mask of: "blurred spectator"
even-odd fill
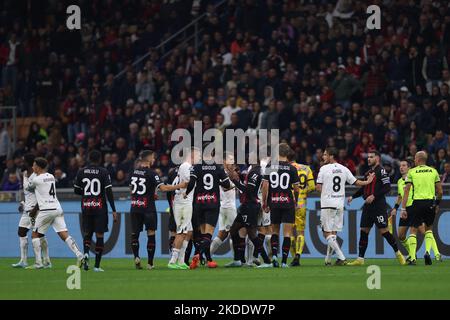
[[[16,191],[20,190],[21,184],[20,186],[20,181],[15,173],[9,173],[7,180],[2,184],[1,190],[4,191]]]

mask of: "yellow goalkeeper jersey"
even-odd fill
[[[315,185],[314,178],[312,171],[309,166],[294,162],[290,163],[297,169],[297,175],[298,173],[300,183],[299,184],[299,188],[300,190],[298,200],[299,203],[305,202],[307,197],[307,194],[315,189]]]

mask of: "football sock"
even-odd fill
[[[171,251],[173,247],[174,239],[175,241],[175,236],[170,236],[169,241],[169,251]]]
[[[95,268],[99,268],[104,248],[104,238],[102,237],[96,239],[95,256]]]
[[[332,247],[328,244],[327,243],[327,248],[326,259],[327,261],[331,260],[331,256],[332,257],[334,251]]]
[[[282,247],[282,263],[286,263],[288,257],[291,244],[291,240],[290,237],[284,237]]]
[[[177,262],[180,250],[180,249],[173,248],[172,251],[171,259],[170,259],[169,263],[172,264],[176,263]]]
[[[131,246],[134,257],[139,257],[139,240],[138,235],[133,233],[131,236]]]
[[[239,260],[243,263],[245,263],[245,252],[246,242],[245,238],[243,238],[239,237],[238,242],[237,259],[235,259],[236,261]]]
[[[185,261],[185,255],[187,247],[188,247],[189,241],[185,240],[183,240],[183,242],[179,252],[178,261],[179,264],[187,263]]]
[[[297,249],[296,237],[292,236],[290,237],[291,243],[290,252],[292,257],[295,256]]]
[[[253,260],[253,257],[255,250],[256,252],[254,244],[248,236],[246,238],[246,242],[247,252],[246,261],[249,262]]]
[[[431,230],[429,230],[425,232],[425,248],[426,252],[430,253],[432,246],[432,245],[434,238],[433,234]]]
[[[202,236],[200,232],[198,231],[194,231],[193,234],[193,244],[195,248],[194,255],[200,254],[201,248]]]
[[[409,243],[408,238],[404,238],[406,239],[401,240],[401,242],[405,249],[407,250],[408,256],[410,256],[410,254]]]
[[[189,264],[189,261],[193,246],[193,242],[194,241],[190,240],[189,239],[188,244],[185,251],[184,262],[187,264]]]
[[[201,251],[205,256],[207,260],[208,261],[212,261],[210,250],[211,242],[212,235],[208,233],[202,235]]]
[[[65,242],[72,252],[79,258],[83,257],[83,255],[79,249],[74,239],[70,236],[68,236],[65,241]]]
[[[148,263],[149,265],[153,265],[153,261],[155,252],[155,235],[149,235],[148,238],[147,247],[148,259]]]
[[[273,256],[277,256],[278,252],[279,240],[279,236],[276,234],[272,234],[271,239],[271,246],[272,254]]]
[[[32,241],[33,248],[35,256],[35,263],[38,265],[42,265],[41,247],[41,243],[39,238],[33,238]]]
[[[85,255],[89,255],[91,244],[91,236],[85,236],[83,239],[83,250]]]
[[[28,237],[26,236],[24,237],[19,237],[20,252],[21,256],[21,260],[23,263],[27,263],[28,244]]]
[[[359,249],[359,256],[360,258],[364,258],[366,250],[367,250],[368,242],[368,233],[365,232],[361,230],[360,232]]]
[[[329,235],[326,239],[328,243],[329,246],[335,251],[338,258],[338,259],[343,260],[345,260],[345,257],[337,241],[337,239],[335,235]]]
[[[410,253],[411,260],[416,260],[417,241],[416,235],[412,234],[410,234],[408,238]]]
[[[267,248],[267,252],[269,256],[272,255],[271,246],[271,237],[273,236],[269,235],[265,235],[264,243],[266,248]]]
[[[270,264],[270,260],[264,248],[263,244],[263,240],[259,237],[255,237],[254,239],[251,239],[255,247],[255,251],[257,254],[259,253],[263,259],[264,263],[269,264]]]
[[[396,240],[392,234],[393,233],[387,232],[386,232],[382,234],[382,235],[393,249],[395,253],[396,252],[398,251],[398,248]]]
[[[47,238],[45,236],[40,238],[41,244],[42,256],[42,258],[45,264],[50,263]]]
[[[229,240],[230,250],[233,256],[234,256],[234,245],[233,241],[231,237],[229,237]]]
[[[296,250],[295,254],[301,255],[303,251],[305,242],[305,238],[304,235],[298,235],[296,238],[296,245],[295,243]]]
[[[213,241],[211,242],[210,251],[211,255],[214,255],[218,248],[222,245],[223,241],[218,237],[215,237]]]
[[[434,256],[440,255],[440,252],[437,245],[433,232],[430,229],[430,231],[432,238],[432,251],[434,252]]]

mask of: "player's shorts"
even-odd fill
[[[360,225],[361,228],[371,228],[375,224],[378,229],[384,228],[388,228],[388,220],[389,216],[387,210],[387,205],[383,204],[372,206],[364,205],[363,208]]]
[[[410,207],[406,207],[407,217],[406,219],[402,219],[401,216],[399,222],[399,227],[411,227],[412,225],[413,219],[413,215],[412,206],[408,206]]]
[[[274,224],[278,225],[282,223],[285,223],[294,224],[295,220],[295,209],[294,207],[292,208],[271,208],[271,223]]]
[[[19,227],[28,229],[32,229],[32,224],[31,219],[28,214],[28,213],[23,212],[25,213],[22,213],[21,217],[19,221]]]
[[[306,208],[304,205],[303,207],[295,209],[295,229],[298,231],[303,231],[305,230],[306,220]]]
[[[132,232],[136,234],[141,232],[142,231],[144,226],[146,231],[151,230],[157,230],[157,213],[154,211],[150,211],[146,212],[130,212],[131,218]]]
[[[215,227],[218,221],[219,215],[219,211],[220,211],[219,207],[211,207],[195,206],[194,208],[195,214],[193,214],[197,217],[199,225],[208,224]]]
[[[320,210],[320,219],[322,230],[325,232],[338,232],[342,231],[343,227],[344,217],[344,212],[343,208],[324,208]]]
[[[258,214],[261,210],[261,206],[258,204],[244,204],[239,207],[237,211],[237,215],[235,221],[240,224],[245,226],[246,227],[256,227],[258,224]]]
[[[43,210],[38,212],[40,213],[37,215],[33,231],[41,234],[45,234],[51,225],[56,233],[67,231],[66,223],[65,222],[63,212],[59,210]]]
[[[270,211],[268,212],[263,211],[265,210],[260,210],[258,217],[257,226],[260,227],[267,227],[271,225],[271,215]]]
[[[434,200],[414,200],[412,206],[413,217],[412,222],[412,226],[416,228],[422,225],[423,222],[427,226],[431,226],[434,222],[436,214],[435,211]]]
[[[219,231],[226,231],[228,232],[230,230],[231,226],[236,218],[237,212],[236,207],[221,207],[219,213]]]
[[[176,233],[179,234],[186,233],[193,230],[192,221],[193,212],[193,208],[192,203],[184,204],[178,204],[174,202],[173,207],[173,209],[174,215],[173,215],[176,227]]]
[[[103,233],[108,232],[108,214],[106,213],[97,213],[93,214],[83,213],[82,216],[82,229],[85,234],[98,233]]]

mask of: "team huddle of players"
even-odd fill
[[[217,264],[212,257],[228,237],[234,258],[226,267],[254,266],[260,268],[299,266],[305,241],[306,201],[308,193],[314,190],[321,192],[320,218],[323,234],[328,244],[325,264],[330,266],[333,253],[338,257],[334,265],[363,265],[370,229],[375,224],[382,235],[393,249],[400,264],[416,264],[417,231],[425,234],[426,249],[425,262],[431,264],[430,253],[432,249],[437,260],[441,259],[432,231],[435,212],[442,196],[442,190],[436,170],[425,166],[426,155],[423,151],[416,154],[416,167],[413,171],[410,163],[403,161],[401,167],[403,177],[399,183],[399,194],[396,205],[390,214],[394,216],[402,200],[399,238],[409,253],[406,261],[397,246],[396,240],[389,227],[389,214],[385,196],[390,190],[389,177],[380,164],[380,155],[375,151],[368,154],[369,171],[363,180],[357,180],[347,168],[336,162],[336,149],[326,148],[316,184],[310,167],[294,162],[295,154],[287,144],[281,143],[277,158],[258,159],[256,154],[248,154],[247,170],[240,172],[232,154],[226,154],[222,165],[213,156],[204,157],[196,147],[184,151],[184,163],[169,172],[170,184],[163,183],[157,173],[151,169],[155,161],[155,153],[149,150],[142,151],[130,178],[131,202],[130,210],[132,229],[130,241],[136,269],[142,269],[139,251],[139,235],[145,229],[147,233],[147,269],[153,269],[157,226],[157,214],[154,195],[159,190],[167,193],[170,206],[169,232],[171,257],[167,268],[183,270],[195,269],[202,264],[215,269]],[[80,251],[72,237],[68,234],[60,204],[56,196],[55,178],[47,172],[47,160],[26,154],[23,183],[25,200],[20,208],[22,215],[18,229],[21,259],[14,267],[25,267],[38,269],[51,267],[45,233],[51,225],[77,257],[78,265],[89,271],[89,256],[94,232],[96,236],[94,272],[104,271],[100,266],[104,243],[103,238],[108,229],[108,200],[115,222],[117,217],[109,174],[101,165],[101,152],[93,150],[89,155],[89,165],[79,170],[74,185],[74,193],[81,195],[83,242],[84,254]],[[362,213],[358,260],[348,263],[337,241],[337,234],[343,227],[346,183],[362,187],[347,202],[361,195],[365,201]],[[32,230],[32,242],[37,263],[29,267],[27,263],[27,230]],[[283,236],[281,247],[281,262],[278,257],[281,229]],[[293,258],[289,265],[287,259],[291,251]],[[212,238],[218,223],[217,237]],[[409,227],[411,236],[405,238]],[[437,189],[437,201],[433,200]],[[240,205],[236,207],[237,195]]]

